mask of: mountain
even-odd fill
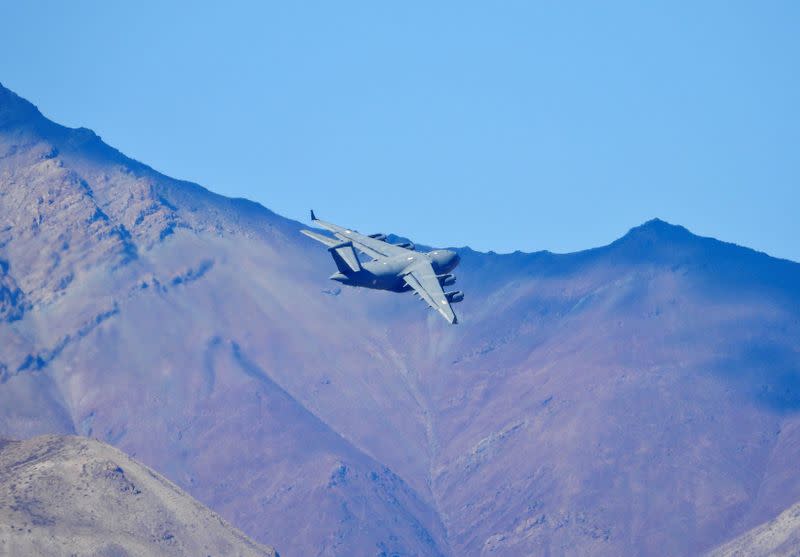
[[[47,435],[24,441],[0,441],[0,555],[37,555],[42,557],[67,555],[118,556],[189,556],[202,555],[254,557],[276,557],[276,551],[252,541],[163,477],[106,444],[80,437]]]
[[[792,557],[800,554],[800,504],[795,504],[772,520],[751,530],[707,554],[707,557]]]
[[[92,131],[59,127],[7,89],[0,89],[0,218],[1,283],[0,435],[24,437],[45,433],[77,433],[105,440],[159,471],[255,539],[279,547],[283,555],[458,555],[583,554],[696,555],[770,519],[800,498],[800,344],[800,265],[708,238],[654,219],[607,246],[573,254],[532,253],[496,254],[460,249],[459,286],[468,296],[457,308],[461,325],[450,327],[411,296],[335,288],[327,279],[334,268],[327,252],[298,233],[301,226],[249,201],[222,198],[196,185],[170,179],[106,146]]]

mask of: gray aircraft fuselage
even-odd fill
[[[366,235],[317,218],[312,210],[310,214],[311,221],[333,234],[334,238],[309,230],[299,230],[302,234],[327,246],[338,270],[330,278],[345,285],[397,292],[413,291],[422,300],[451,324],[459,323],[451,305],[463,301],[465,295],[460,291],[445,292],[442,288],[455,283],[455,276],[450,273],[460,262],[459,254],[449,250],[435,250],[428,252],[417,252],[411,242],[392,244],[386,241],[387,237],[381,233]],[[362,261],[356,250],[369,257],[371,261]]]
[[[337,271],[329,278],[346,285],[399,292],[411,290],[403,277],[407,268],[422,258],[429,260],[435,272],[439,275],[449,273],[460,263],[460,256],[455,252],[448,250],[436,250],[427,253],[413,252],[379,260],[364,262],[361,270],[347,275]]]

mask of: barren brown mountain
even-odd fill
[[[468,296],[457,308],[461,325],[450,327],[411,296],[337,288],[326,279],[334,269],[327,252],[298,233],[301,226],[256,204],[217,196],[194,184],[174,180],[120,154],[88,130],[59,127],[7,89],[0,89],[0,434],[19,438],[44,433],[78,433],[110,442],[161,473],[255,539],[278,547],[283,555],[697,555],[773,518],[800,498],[800,265],[708,238],[659,220],[648,221],[606,247],[565,255],[543,252],[500,255],[460,249],[459,286]]]
[[[23,441],[0,441],[0,556],[143,556],[206,556],[277,557],[273,549],[257,544],[160,475],[133,460],[118,450],[98,441],[74,436],[46,435]]]

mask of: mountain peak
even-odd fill
[[[658,218],[653,218],[638,226],[632,228],[622,237],[612,243],[612,246],[637,246],[642,247],[669,244],[684,244],[699,239],[699,237],[695,235],[683,226],[675,225]]]
[[[656,236],[660,238],[667,239],[685,238],[695,236],[690,231],[683,226],[672,224],[659,218],[653,218],[636,227],[630,229],[626,235],[622,239],[629,237],[648,236]]]
[[[703,246],[703,240],[715,241],[697,236],[681,225],[675,225],[658,218],[653,218],[638,226],[632,228],[623,236],[610,244],[608,248],[627,259],[656,261],[661,260],[670,260],[683,257]]]

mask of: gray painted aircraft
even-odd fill
[[[346,285],[399,292],[412,290],[432,308],[436,310],[452,325],[458,322],[450,304],[463,300],[464,295],[461,291],[444,292],[442,287],[454,284],[456,279],[450,272],[459,264],[460,258],[457,253],[447,250],[435,250],[425,253],[416,251],[412,243],[392,244],[387,242],[384,234],[363,235],[354,230],[345,228],[317,219],[312,209],[311,218],[313,223],[333,233],[334,238],[308,230],[300,231],[305,235],[326,245],[333,258],[338,270],[329,278]],[[356,254],[355,249],[371,257],[371,261],[362,262]]]

